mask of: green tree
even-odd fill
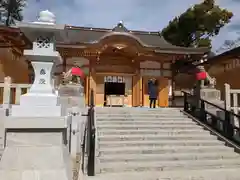
[[[1,0],[0,3],[0,7],[7,13],[5,14],[6,18],[5,25],[8,26],[12,25],[10,24],[15,24],[16,21],[22,21],[23,19],[22,11],[26,4],[26,0]]]
[[[184,13],[170,21],[167,27],[162,30],[161,35],[169,42],[173,44],[178,46],[191,47],[205,47],[211,46],[211,38],[219,33],[220,29],[225,25],[231,21],[229,20],[233,17],[233,13],[216,5],[214,0],[204,0],[202,3],[194,5],[194,6],[186,10]]]

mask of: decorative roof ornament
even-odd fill
[[[55,24],[56,22],[56,18],[54,14],[48,10],[44,10],[46,11],[41,11],[39,14],[38,21],[33,23],[48,24]]]
[[[113,31],[120,32],[128,32],[127,28],[124,26],[123,21],[119,21],[119,22],[116,27],[113,28]]]
[[[123,25],[123,21],[121,21],[123,20],[119,21],[118,25]]]

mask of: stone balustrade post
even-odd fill
[[[4,78],[4,83],[3,98],[3,108],[8,109],[9,109],[11,100],[11,85],[12,81],[11,77],[8,76]]]
[[[231,108],[231,104],[230,89],[230,85],[226,83],[224,85],[225,89],[224,87],[225,92],[224,90],[225,96],[225,103],[224,106],[225,104],[225,109],[228,110],[232,109]]]

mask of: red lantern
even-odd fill
[[[196,75],[196,79],[199,80],[205,80],[207,77],[206,72],[198,72]]]
[[[73,67],[71,70],[72,75],[78,76],[82,78],[84,78],[85,74],[84,73],[81,69],[77,67]]]

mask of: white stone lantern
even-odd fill
[[[24,50],[24,54],[31,62],[34,69],[35,76],[35,80],[28,93],[21,96],[20,99],[20,105],[12,107],[12,116],[32,116],[30,117],[39,116],[61,116],[61,107],[59,104],[59,98],[55,91],[53,83],[53,74],[54,68],[57,64],[62,63],[61,57],[58,51],[56,51],[56,45],[55,43],[56,39],[63,41],[65,36],[65,25],[55,25],[55,15],[47,10],[42,12],[41,11],[37,22],[29,23],[19,23],[18,26],[23,33],[25,34],[27,38],[33,42],[33,46],[31,50]]]

